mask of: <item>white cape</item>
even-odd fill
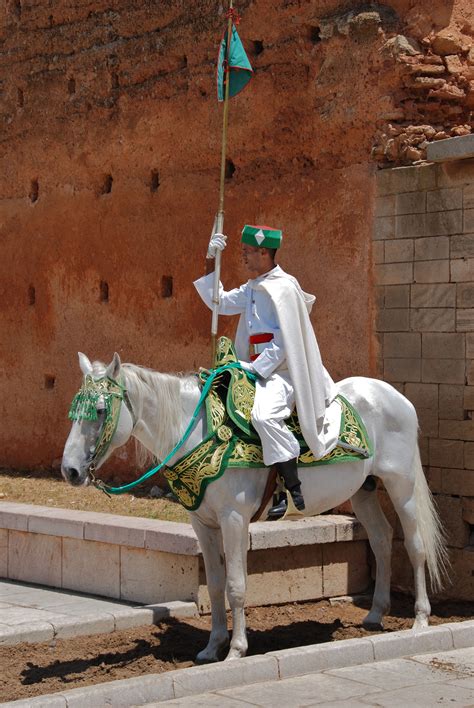
[[[335,384],[323,365],[318,345],[309,314],[315,301],[315,297],[303,291],[295,278],[278,268],[256,284],[251,283],[253,288],[263,290],[270,296],[276,311],[285,347],[287,365],[295,392],[296,405],[301,429],[307,444],[318,460],[333,448],[338,439],[328,440],[328,426],[324,424],[329,407],[336,395]],[[236,349],[241,358],[248,359],[248,343],[244,317],[240,317],[236,335]],[[333,414],[334,406],[330,407]]]

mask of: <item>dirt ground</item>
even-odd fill
[[[102,492],[92,487],[72,487],[63,481],[59,471],[53,477],[51,471],[43,472],[18,472],[0,469],[0,501],[15,502],[86,511],[90,511],[182,522],[189,522],[189,516],[185,509],[178,504],[161,498],[149,498],[149,491],[159,481],[154,478],[151,483],[137,487],[133,494],[126,494],[109,497]]]
[[[138,628],[108,634],[53,641],[35,645],[24,644],[0,648],[0,695],[3,701],[32,697],[114,680],[167,671],[192,666],[195,655],[207,642],[211,619],[207,617],[184,620],[169,619],[155,626]],[[365,599],[356,605],[345,603],[333,605],[328,601],[296,603],[270,607],[250,608],[246,611],[248,625],[249,655],[256,655],[280,649],[366,636],[371,633],[361,627],[361,622],[367,611],[369,599]],[[413,621],[413,600],[401,595],[394,595],[391,613],[386,619],[384,632],[410,628]],[[432,625],[472,618],[472,605],[445,602],[433,607]]]

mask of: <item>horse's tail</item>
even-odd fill
[[[413,469],[415,480],[415,492],[416,514],[419,530],[425,550],[427,565],[433,592],[441,591],[448,578],[450,564],[446,541],[446,535],[441,523],[432,494],[428,486],[422,466],[419,449],[417,444],[413,461]]]

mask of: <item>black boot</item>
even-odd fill
[[[301,511],[305,508],[304,500],[301,491],[301,485],[298,477],[297,468],[297,458],[281,463],[276,463],[277,471],[283,479],[286,489],[290,492],[294,504],[297,509]],[[268,513],[268,519],[276,520],[282,517],[287,512],[287,499],[283,498],[279,503],[271,508]]]

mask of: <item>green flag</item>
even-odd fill
[[[229,96],[233,97],[243,89],[251,79],[253,72],[252,68],[236,29],[232,24],[232,32],[228,63],[229,67],[228,75],[230,76]],[[226,31],[221,43],[219,51],[217,73],[217,84],[218,100],[223,102],[225,95],[225,79],[226,73],[224,65],[226,56],[227,42],[227,31]]]

